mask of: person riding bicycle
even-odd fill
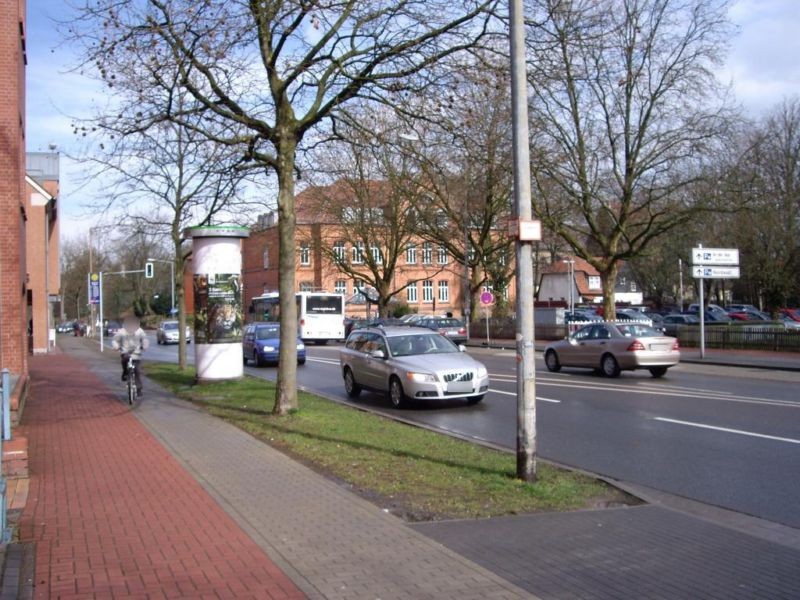
[[[124,318],[123,327],[119,329],[112,341],[112,348],[121,351],[122,381],[127,381],[127,367],[129,358],[133,357],[135,382],[137,390],[137,395],[141,395],[142,391],[142,387],[140,371],[140,361],[142,352],[148,348],[149,343],[145,333],[141,327],[138,318],[132,316]]]

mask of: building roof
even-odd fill
[[[575,283],[579,293],[582,296],[602,296],[602,290],[597,288],[589,288],[589,277],[599,277],[599,272],[590,264],[584,259],[577,257],[570,257],[565,260],[574,260],[574,271]],[[563,262],[563,260],[558,260],[541,268],[542,277],[552,274],[560,274],[567,275],[569,272],[569,264]]]

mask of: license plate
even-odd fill
[[[447,383],[447,393],[468,393],[473,391],[472,382],[466,381],[456,381]]]
[[[651,344],[648,348],[652,351],[668,351],[671,347],[671,345],[667,344]]]

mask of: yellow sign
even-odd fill
[[[91,273],[90,278],[92,282],[96,282],[99,281],[99,274],[97,273]]]

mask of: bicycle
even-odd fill
[[[128,358],[126,369],[127,397],[129,405],[133,405],[136,400],[138,392],[135,379],[136,365],[132,353]]]

